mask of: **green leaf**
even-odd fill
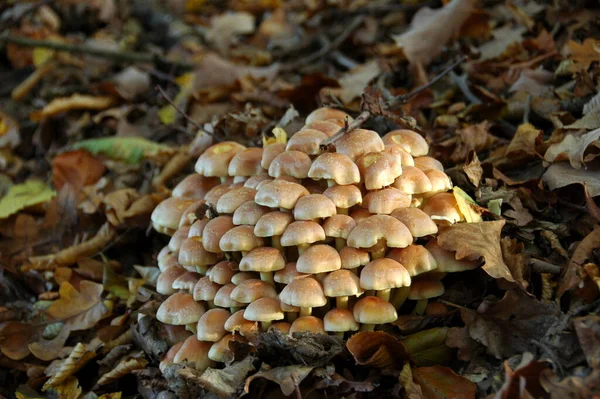
[[[465,217],[467,223],[476,223],[482,221],[480,214],[476,210],[482,210],[474,200],[463,190],[456,186],[453,189],[453,193],[458,205],[460,211]]]
[[[75,149],[85,149],[95,155],[102,155],[112,159],[122,161],[129,164],[138,164],[144,159],[161,155],[172,154],[175,150],[168,146],[153,142],[141,137],[107,137],[87,140],[77,143],[72,147]]]
[[[415,365],[420,366],[424,366],[448,363],[452,358],[452,349],[445,345],[448,328],[444,327],[438,327],[418,332],[409,336],[401,341],[408,353],[412,354],[412,360]]]
[[[44,203],[56,196],[56,192],[43,182],[38,180],[30,180],[24,183],[11,186],[8,192],[0,201],[0,219],[6,218],[30,206]]]

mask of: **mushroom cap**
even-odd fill
[[[453,185],[451,180],[445,172],[431,169],[424,172],[424,173],[430,181],[432,185],[431,193],[437,193],[446,191],[452,189]]]
[[[181,265],[188,270],[195,271],[196,267],[211,265],[216,263],[220,258],[214,253],[208,252],[204,246],[201,237],[188,237],[183,242],[180,249],[178,260]]]
[[[247,148],[235,154],[228,166],[228,176],[242,176],[247,177],[260,174],[264,172],[261,163],[263,152],[263,148],[258,148],[255,147],[251,148]]]
[[[308,176],[313,179],[318,180],[322,179],[333,180],[336,184],[341,185],[355,184],[360,182],[360,173],[358,168],[351,158],[341,153],[326,153],[322,154],[314,160],[309,171]]]
[[[357,224],[355,220],[351,217],[347,215],[340,214],[338,215],[334,215],[328,218],[323,224],[323,228],[327,237],[335,237],[342,238],[346,239],[351,231],[355,228]]]
[[[196,301],[213,301],[217,293],[222,286],[214,282],[210,281],[209,277],[206,276],[199,279],[196,283],[193,290],[193,299]]]
[[[220,244],[221,238],[230,230],[235,227],[231,216],[218,216],[208,222],[203,231],[202,238],[202,243],[207,251],[215,253],[221,253]]]
[[[257,279],[250,279],[244,281],[237,285],[231,293],[231,299],[232,299],[238,302],[246,304],[251,303],[260,298],[268,297],[269,298],[275,298],[277,295],[275,288],[270,284],[264,281]]]
[[[212,188],[204,197],[204,199],[208,204],[216,205],[221,196],[236,187],[231,180],[229,180]],[[242,184],[237,186],[243,186]]]
[[[305,316],[295,319],[291,326],[289,330],[289,334],[293,334],[299,332],[309,332],[315,334],[323,334],[325,333],[323,320],[314,316]]]
[[[282,246],[295,246],[305,244],[311,244],[315,242],[324,240],[326,238],[324,230],[318,223],[311,221],[296,221],[289,224],[286,228],[280,240]]]
[[[396,310],[392,304],[376,296],[365,296],[356,303],[353,308],[353,314],[354,318],[358,323],[367,324],[382,324],[394,322],[398,318]]]
[[[276,178],[283,176],[291,176],[298,179],[302,179],[307,178],[312,162],[308,155],[303,152],[293,150],[289,150],[279,154],[278,156],[274,158],[270,165],[268,170],[269,176]]]
[[[322,218],[326,218],[336,214],[336,206],[329,198],[322,194],[310,194],[303,197],[299,198],[294,208],[293,212],[295,220],[312,220]]]
[[[159,364],[159,370],[164,373],[164,371],[169,365],[173,364],[176,355],[183,345],[185,341],[181,341],[173,345],[162,358]]]
[[[323,319],[324,323],[324,330],[328,332],[334,332],[359,331],[359,325],[354,318],[352,312],[348,309],[334,308],[326,313]]]
[[[275,322],[277,323],[273,323],[269,328],[268,331],[278,330],[283,334],[289,334],[289,331],[291,327],[291,323],[285,322]]]
[[[228,284],[221,287],[215,296],[213,300],[214,304],[217,306],[225,308],[236,307],[241,307],[244,305],[241,303],[236,301],[231,298],[231,292],[237,287],[233,284]]]
[[[237,273],[238,265],[232,261],[224,260],[214,265],[210,272],[209,277],[211,281],[221,285],[223,285],[231,283],[231,278]]]
[[[296,313],[300,311],[302,309],[299,307],[287,304],[281,301],[281,300],[278,294],[277,298],[280,303],[281,310],[284,312],[292,312]]]
[[[258,221],[263,214],[269,213],[270,209],[257,204],[252,200],[246,202],[236,209],[233,215],[233,223],[236,225],[249,225],[254,226]]]
[[[387,255],[388,258],[393,259],[403,265],[411,277],[437,269],[437,262],[433,256],[424,246],[413,244],[405,248],[393,248]]]
[[[188,272],[182,274],[174,280],[172,284],[172,288],[178,290],[182,290],[192,293],[196,283],[202,277],[199,273],[193,272],[188,271]]]
[[[342,136],[335,144],[337,153],[347,155],[350,159],[354,161],[365,154],[373,152],[380,152],[384,150],[384,144],[380,136],[375,131],[363,129],[356,129],[349,132]]]
[[[253,189],[244,187],[240,187],[231,190],[224,194],[220,197],[216,204],[216,211],[220,214],[232,214],[243,204],[249,201],[254,200],[257,191]]]
[[[184,178],[183,180],[176,185],[172,192],[172,196],[178,198],[182,198],[198,200],[202,200],[207,192],[221,183],[219,178],[213,177],[207,177],[196,173],[192,173]]]
[[[294,279],[301,278],[309,276],[309,274],[301,273],[297,271],[296,266],[296,262],[291,262],[286,264],[284,268],[275,272],[274,277],[275,282],[287,285],[287,284],[291,283]]]
[[[268,322],[276,320],[282,320],[285,316],[283,311],[282,311],[278,300],[271,297],[264,297],[257,299],[248,305],[244,312],[244,318],[251,321]]]
[[[394,180],[392,186],[407,194],[423,194],[432,191],[433,187],[430,180],[424,172],[415,167],[405,166],[401,175]]]
[[[460,272],[474,269],[480,266],[481,261],[461,260],[457,260],[454,252],[447,251],[438,245],[437,240],[433,239],[424,247],[429,251],[436,261],[438,266],[436,270],[438,272]]]
[[[422,156],[414,158],[414,166],[418,168],[423,171],[434,170],[444,171],[444,167],[443,167],[442,163],[434,158],[427,156]]]
[[[238,153],[246,149],[246,147],[238,143],[230,141],[226,141],[215,144],[206,149],[198,159],[195,165],[195,171],[200,174],[209,177],[224,177],[228,176],[228,166],[233,157]]]
[[[321,107],[311,112],[307,117],[304,124],[309,124],[318,121],[324,121],[328,120],[333,119],[344,121],[347,119],[349,123],[353,121],[353,118],[343,111],[337,109],[326,107]]]
[[[204,218],[202,219],[198,219],[193,222],[190,227],[188,233],[188,237],[202,237],[203,231],[205,227],[209,220],[208,218]]]
[[[340,256],[342,264],[342,269],[352,269],[366,265],[370,261],[370,257],[368,252],[364,250],[346,246],[340,252]]]
[[[346,209],[351,208],[352,206],[361,204],[363,199],[362,194],[359,188],[353,185],[335,185],[330,187],[322,193],[327,197],[334,203],[337,208]]]
[[[193,363],[195,370],[202,372],[210,367],[214,367],[214,362],[207,357],[212,343],[200,341],[194,336],[190,336],[185,340],[172,361],[175,363]]]
[[[365,208],[357,208],[349,215],[355,220],[357,224],[364,220],[374,215],[367,209]]]
[[[318,245],[314,245],[310,247],[299,256],[296,265],[297,272],[308,273],[323,273],[341,269],[341,260],[339,255],[335,248],[324,244],[320,244]]]
[[[254,228],[254,232],[257,237],[266,237],[279,236],[283,234],[288,225],[294,221],[294,217],[290,212],[274,211],[275,212],[270,212],[260,217]]]
[[[224,326],[227,331],[232,333],[235,332],[239,332],[243,337],[247,337],[251,335],[255,335],[258,331],[258,327],[256,322],[248,320],[244,318],[245,308],[232,314],[226,322]]]
[[[205,341],[216,342],[220,340],[226,333],[224,325],[227,320],[231,316],[230,312],[224,309],[215,308],[209,310],[202,315],[197,324],[197,336],[198,340]]]
[[[361,221],[349,235],[347,239],[347,245],[357,248],[369,248],[377,244],[379,240],[385,240],[387,247],[393,247],[402,248],[411,244],[413,239],[408,229],[398,220],[388,215],[373,215]]]
[[[272,208],[276,208],[293,209],[298,199],[303,196],[310,194],[304,187],[299,184],[279,179],[275,180],[266,184],[259,188],[254,201],[260,205]]]
[[[286,143],[274,143],[268,145],[264,147],[262,156],[261,165],[263,169],[268,170],[272,162],[277,156],[285,151],[286,147]]]
[[[427,299],[443,295],[445,291],[444,286],[439,280],[421,279],[417,280],[414,280],[410,287],[408,295],[408,299],[413,300],[418,300]]]
[[[384,144],[392,144],[399,145],[406,151],[412,155],[413,157],[424,156],[429,152],[429,147],[426,140],[418,133],[411,130],[402,129],[392,131],[386,134],[383,138]]]
[[[362,180],[367,190],[374,190],[383,188],[391,185],[403,172],[401,161],[391,154],[383,152],[373,152],[362,155],[356,162],[362,177]]]
[[[179,227],[190,226],[196,221],[200,218],[204,217],[203,213],[206,206],[206,200],[198,200],[193,203],[186,208],[183,212],[179,222]]]
[[[197,322],[205,311],[204,306],[200,303],[196,302],[191,294],[184,292],[178,292],[168,297],[160,306],[157,311],[156,316],[159,321],[166,324],[179,325],[185,325]]]
[[[324,133],[329,137],[330,137],[337,133],[340,129],[339,125],[326,120],[316,121],[309,123],[304,126],[305,129],[309,129],[318,130]]]
[[[328,297],[354,296],[358,296],[362,293],[362,289],[360,286],[360,282],[359,277],[352,272],[346,269],[341,269],[329,273],[323,280],[324,293]]]
[[[367,208],[370,213],[388,215],[398,208],[405,208],[411,206],[411,196],[393,187],[388,187],[383,189],[369,192],[364,199],[363,206]]]
[[[180,266],[173,266],[168,268],[167,268],[159,274],[156,284],[156,290],[159,294],[168,295],[175,293],[177,290],[173,288],[173,282],[180,276],[186,272],[184,268]]]
[[[284,287],[280,294],[281,301],[292,306],[305,307],[319,307],[323,306],[327,303],[327,299],[324,294],[321,284],[313,278],[308,277],[296,279]]]
[[[403,168],[409,166],[414,166],[414,161],[413,156],[404,150],[401,146],[393,144],[394,145],[386,144],[384,150],[381,152],[394,156],[398,160],[399,160]]]
[[[238,272],[232,277],[231,282],[232,284],[236,285],[236,286],[240,284],[244,281],[251,279],[256,279],[260,276],[256,273],[252,272]]]
[[[250,188],[258,190],[258,185],[263,182],[269,182],[273,180],[273,179],[266,174],[261,174],[263,175],[257,175],[249,177],[244,183],[244,187]]]
[[[220,249],[225,252],[240,251],[249,251],[257,247],[260,247],[264,245],[264,240],[254,234],[254,227],[247,225],[242,225],[234,227],[223,235],[220,241]]]
[[[321,142],[327,140],[329,136],[322,131],[310,129],[305,127],[293,135],[288,142],[286,148],[287,151],[298,151],[310,155],[315,155],[319,153]]]
[[[390,215],[403,223],[410,231],[413,237],[417,238],[436,234],[438,231],[438,227],[428,215],[419,208],[407,207],[409,208],[400,208],[393,211]]]
[[[453,193],[438,193],[426,200],[421,208],[423,212],[430,216],[431,219],[437,222],[440,221],[445,221],[451,223],[456,223],[463,220],[463,216],[459,209],[456,199]]]
[[[232,333],[227,333],[218,341],[213,344],[210,349],[208,354],[208,358],[216,362],[225,362],[226,355],[230,352],[229,347],[229,342],[234,338]]]
[[[151,216],[151,220],[154,228],[159,232],[171,235],[178,228],[181,217],[186,208],[197,201],[191,199],[187,199],[171,197],[164,200],[154,209]]]
[[[267,272],[272,272],[283,269],[285,266],[285,259],[278,249],[271,247],[256,247],[246,254],[242,259],[239,266],[239,270],[244,271]]]
[[[394,260],[389,258],[381,258],[372,261],[361,270],[360,277],[360,284],[363,289],[370,290],[382,290],[410,286],[411,280],[409,273],[401,264]]]

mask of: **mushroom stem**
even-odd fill
[[[335,245],[337,250],[340,251],[346,246],[346,241],[345,239],[340,237],[336,237],[335,240]]]
[[[248,252],[249,251],[241,251],[241,256],[243,257],[244,255],[245,257]]]
[[[230,307],[230,311],[232,315],[233,314],[242,309],[239,307]]]
[[[272,323],[271,321],[264,321],[260,323],[262,324],[261,325],[262,331],[266,332],[268,330]]]
[[[336,297],[336,308],[345,309],[349,308],[348,307],[348,296],[342,296],[340,297]]]
[[[228,177],[226,176],[221,176],[220,178],[221,184],[225,183],[227,181]]]
[[[204,276],[207,272],[210,266],[208,265],[204,265],[200,266],[196,266],[196,269],[198,273]]]
[[[309,316],[312,314],[312,307],[301,307],[300,310],[300,317]]]
[[[391,289],[385,289],[377,291],[377,296],[382,299],[389,302],[390,301],[390,297]]]
[[[273,276],[273,272],[260,272],[260,276],[261,280],[266,282],[273,286],[275,286],[275,282]]]
[[[342,331],[337,331],[339,332],[334,332],[332,335],[340,337],[343,339],[345,333]]]
[[[331,179],[327,179],[327,183],[328,187],[331,187],[336,185],[336,184],[335,180]]]
[[[281,252],[283,252],[283,247],[282,247],[280,239],[281,239],[281,236],[273,236],[271,237],[271,241],[272,247],[273,247],[277,249]]]
[[[296,320],[298,316],[298,313],[296,312],[287,312],[287,318],[288,322],[292,323],[292,322]]]
[[[363,331],[374,331],[375,325],[376,324],[362,324],[360,330]]]
[[[344,208],[336,207],[336,210],[337,214],[346,215],[348,215],[348,208]]]
[[[301,255],[302,255],[302,253],[310,247],[310,244],[300,244],[297,246],[298,250],[298,254]]]
[[[420,299],[422,300],[418,300],[412,313],[416,315],[423,315],[426,309],[428,303],[428,299]]]
[[[193,334],[197,334],[197,323],[191,323],[186,325],[186,330],[187,330],[193,333]]]
[[[400,287],[395,290],[391,303],[397,309],[399,309],[403,304],[407,298],[409,291],[409,287]]]
[[[371,253],[371,260],[378,259],[385,257],[385,247],[383,247],[376,250]]]
[[[211,309],[215,308],[214,301],[210,300],[208,301],[206,301],[208,308]]]
[[[318,273],[314,274],[315,279],[320,283],[323,284],[323,280],[326,276],[329,273],[325,272],[321,272],[323,273]]]

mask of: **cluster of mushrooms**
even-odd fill
[[[156,231],[172,236],[170,242],[158,255],[160,271],[156,289],[160,294],[169,295],[157,310],[157,319],[167,325],[190,331],[190,336],[170,349],[160,366],[187,361],[201,371],[227,359],[230,342],[235,334],[243,339],[269,329],[277,329],[285,333],[305,331],[343,336],[359,330],[372,330],[378,325],[395,322],[400,306],[418,315],[426,311],[429,299],[442,295],[445,290],[441,280],[447,273],[474,269],[478,262],[456,260],[454,254],[441,248],[435,238],[439,225],[459,222],[464,219],[451,192],[452,184],[440,162],[428,156],[429,146],[422,136],[412,130],[394,130],[381,137],[375,131],[359,129],[347,133],[335,143],[335,152],[322,152],[320,145],[352,119],[345,112],[321,107],[307,117],[305,126],[285,143],[273,142],[261,148],[249,148],[231,141],[217,143],[205,150],[194,165],[196,173],[186,177],[173,189],[172,196],[158,205],[151,218]]]

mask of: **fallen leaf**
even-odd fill
[[[119,362],[114,369],[103,375],[99,379],[97,383],[99,386],[108,384],[117,380],[130,373],[135,370],[139,370],[145,368],[148,363],[148,361],[142,358],[134,357],[127,357]]]
[[[475,151],[470,151],[466,159],[464,164],[461,169],[466,175],[469,180],[475,187],[475,188],[479,187],[483,174],[483,169]]]
[[[347,348],[354,358],[357,364],[364,366],[371,366],[379,368],[384,368],[401,369],[404,363],[412,358],[402,343],[391,335],[384,332],[377,331],[375,332],[360,332],[352,336],[346,343]]]
[[[120,96],[127,100],[132,100],[149,90],[151,82],[149,74],[133,66],[131,66],[124,69],[114,77],[115,87]]]
[[[594,370],[588,375],[584,377],[574,376],[567,377],[561,380],[552,370],[548,369],[542,372],[540,378],[540,383],[545,390],[549,395],[551,399],[562,399],[566,398],[575,399],[582,399],[597,398],[600,394],[600,370]]]
[[[447,332],[446,345],[451,348],[458,348],[457,357],[458,359],[465,362],[470,361],[477,355],[477,346],[481,347],[477,342],[470,337],[467,327],[450,327]]]
[[[0,219],[6,218],[28,207],[44,203],[50,200],[56,196],[56,192],[49,187],[44,183],[38,180],[29,180],[24,183],[11,186],[7,194],[0,199]]]
[[[518,127],[511,141],[506,149],[505,157],[514,160],[514,157],[518,159],[536,157],[541,158],[541,155],[537,151],[538,146],[541,144],[543,131],[536,128],[531,123],[524,123]]]
[[[21,143],[20,130],[18,122],[7,114],[1,111],[0,112],[0,148],[9,148],[11,149],[17,147]]]
[[[507,24],[491,32],[494,39],[485,43],[478,48],[481,54],[479,60],[485,61],[500,57],[509,47],[515,44],[521,43],[523,39],[523,34],[528,31],[525,27],[521,26],[512,27],[511,25]]]
[[[63,361],[61,363],[58,369],[49,376],[51,377],[44,385],[41,391],[45,391],[52,387],[56,387],[62,384],[84,366],[92,359],[96,356],[96,353],[87,349],[85,344],[77,343],[68,357]]]
[[[544,156],[544,160],[550,163],[568,160],[573,168],[580,169],[588,159],[584,158],[585,153],[591,145],[598,147],[600,147],[600,143],[598,141],[600,138],[600,128],[594,130],[581,135],[571,134],[566,135],[564,139],[559,143],[550,145]]]
[[[209,368],[202,373],[196,380],[205,390],[212,392],[223,398],[230,398],[244,389],[246,377],[249,373],[255,370],[254,362],[255,358],[251,356],[248,356],[241,361],[236,362],[222,369],[217,369]],[[191,368],[180,370],[180,374],[186,373],[193,373]],[[249,380],[257,376],[256,374],[248,378]],[[245,384],[250,385],[247,380]],[[268,378],[261,375],[259,377]],[[282,381],[280,385],[285,384]]]
[[[280,386],[282,393],[286,396],[291,395],[305,378],[310,374],[314,367],[310,366],[294,365],[290,366],[278,367],[265,371],[260,371],[249,377],[246,381],[245,387],[244,389],[247,393],[250,392],[250,383],[257,378],[263,378],[275,382]]]
[[[597,170],[589,169],[574,169],[566,162],[558,162],[551,165],[542,176],[542,181],[546,184],[550,190],[554,190],[574,184],[585,184],[591,197],[595,197],[600,195],[600,174]]]
[[[450,160],[457,163],[466,160],[471,151],[480,152],[489,149],[499,140],[488,132],[491,127],[491,124],[488,120],[474,125],[469,125],[456,131],[456,145],[454,151],[450,156]]]
[[[464,215],[465,219],[467,223],[477,223],[482,221],[481,215],[485,210],[485,208],[480,207],[466,192],[459,187],[455,186],[452,191],[455,198],[457,202],[458,207],[462,215]]]
[[[61,399],[77,399],[81,396],[82,392],[82,388],[79,386],[79,382],[77,378],[73,376],[69,376],[62,384],[56,386],[49,389],[48,390],[51,395],[53,394],[57,397]]]
[[[23,323],[15,321],[8,321],[0,324],[0,350],[4,356],[14,360],[21,360],[28,356],[31,353],[27,345],[31,342],[39,339],[43,331],[43,327],[34,327],[27,323]]]
[[[527,69],[522,69],[520,72],[519,77],[512,85],[509,90],[511,92],[522,91],[532,96],[541,97],[551,96],[553,93],[553,86],[546,84],[552,82],[553,75],[551,72],[540,69],[535,70]]]
[[[588,365],[594,369],[600,369],[600,316],[590,315],[584,317],[580,317],[573,319],[573,325],[583,352],[585,354]]]
[[[524,277],[527,270],[528,259],[529,257],[524,252],[524,244],[513,238],[507,237],[502,237],[501,242],[502,256],[511,273],[515,280],[525,288],[528,286],[527,279]]]
[[[559,298],[566,292],[578,286],[582,279],[582,267],[587,259],[590,259],[594,250],[600,247],[600,227],[596,226],[596,228],[590,233],[579,243],[574,251],[569,263],[562,276],[556,293],[556,297]]]
[[[485,262],[482,268],[492,277],[497,279],[503,278],[511,282],[515,281],[508,267],[504,262],[500,245],[501,231],[505,223],[504,220],[474,223],[459,223],[441,228],[437,240],[438,244],[445,249],[449,251],[457,251],[455,256],[457,260],[465,259],[472,260],[476,260],[483,257]]]
[[[533,360],[531,353],[524,353],[521,362],[515,370],[511,370],[507,361],[504,362],[505,370],[505,381],[503,385],[493,398],[497,399],[528,398],[541,398],[546,396],[543,388],[540,383],[540,376],[542,372],[548,369],[548,363]]]
[[[448,328],[444,327],[438,327],[412,334],[400,341],[406,350],[411,356],[411,362],[417,366],[429,366],[443,364],[448,364],[452,359],[453,351],[445,344]]]
[[[340,99],[346,104],[350,103],[353,99],[362,95],[369,83],[382,72],[376,59],[367,63],[355,67],[346,73],[338,79],[341,89],[339,93]]]
[[[112,159],[122,161],[129,164],[138,164],[144,159],[151,159],[164,162],[177,151],[174,148],[153,142],[141,137],[105,137],[80,141],[73,145],[73,149],[84,149],[95,155],[102,155]]]
[[[255,27],[255,17],[251,14],[247,12],[229,12],[214,16],[211,19],[211,25],[206,34],[206,40],[214,45],[218,50],[225,51],[233,43],[237,35],[254,33]]]
[[[105,171],[105,167],[103,163],[88,152],[83,150],[65,152],[53,158],[52,163],[53,185],[59,190],[67,183],[71,185],[78,192],[83,186],[96,183],[101,178]]]
[[[412,370],[414,382],[421,387],[424,399],[472,399],[476,398],[476,385],[464,377],[458,375],[448,367],[438,366],[432,366],[430,367],[417,367]]]
[[[108,108],[114,103],[114,99],[112,97],[104,96],[95,96],[78,94],[74,94],[69,97],[62,97],[53,99],[49,104],[45,106],[42,110],[34,112],[31,116],[32,120],[36,121],[57,115],[61,113],[73,110],[100,110]]]
[[[600,45],[597,39],[589,37],[587,38],[580,44],[572,40],[568,41],[568,47],[570,51],[570,55],[573,62],[571,69],[574,72],[581,70],[587,70],[592,62],[600,61]]]
[[[401,47],[407,59],[412,63],[418,63],[424,66],[428,64],[441,52],[444,45],[458,32],[462,25],[469,17],[473,10],[473,0],[453,0],[443,7],[435,10],[428,7],[420,8],[414,16],[407,31],[402,34],[392,36],[397,45]]]

